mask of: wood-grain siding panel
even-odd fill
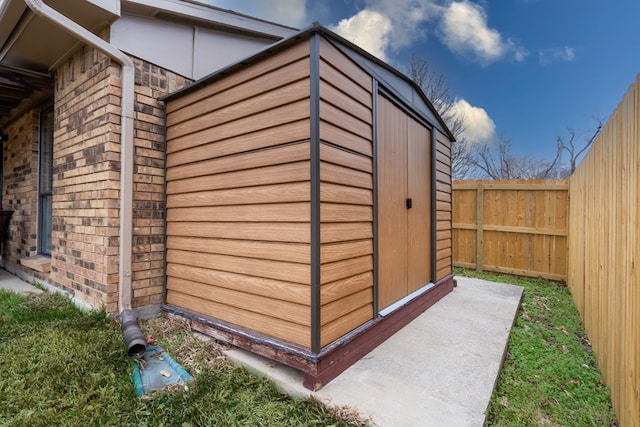
[[[300,345],[307,348],[310,348],[310,327],[297,324],[293,322],[288,322],[275,317],[270,317],[260,313],[250,312],[226,305],[213,302],[184,294],[174,291],[167,291],[167,300],[168,303],[218,319],[280,339]]]
[[[373,206],[373,193],[371,190],[347,186],[328,183],[322,183],[320,190],[320,198],[321,202],[330,202],[334,203],[347,202],[351,204]]]
[[[309,93],[309,58],[305,58],[287,65],[271,73],[264,74],[258,78],[244,82],[227,90],[218,93],[214,96],[201,99],[176,111],[168,112],[167,117],[167,126],[178,130],[183,122],[193,120],[200,121],[201,117],[214,111],[223,109],[249,99],[260,99],[266,96],[277,94],[279,98],[283,92],[293,91],[292,84],[297,85],[306,80],[306,89],[300,88],[298,89]],[[274,98],[265,100],[265,106],[273,102]],[[209,121],[204,119],[203,126],[207,125]]]
[[[167,103],[167,112],[171,113],[196,102],[213,96],[221,92],[244,82],[257,80],[261,76],[282,68],[289,64],[309,56],[309,43],[300,43],[290,48],[266,58],[251,67],[248,67],[235,71],[221,79],[197,90],[170,101]]]
[[[437,270],[437,276],[438,280],[445,278],[447,276],[452,274],[452,268],[450,263],[449,265]]]
[[[446,154],[439,150],[436,150],[436,159],[438,163],[440,163],[449,164],[451,161],[450,156],[446,155]]]
[[[452,175],[451,174],[451,169],[450,165],[440,162],[436,162],[436,167],[437,171],[443,173],[448,176]]]
[[[448,183],[451,181],[451,177],[450,174],[447,174],[440,171],[436,171],[436,179],[441,182]]]
[[[331,64],[337,70],[345,77],[361,86],[363,88],[369,93],[373,93],[373,83],[371,75],[366,72],[337,49],[328,41],[324,39],[320,39],[320,51],[321,63]]]
[[[196,207],[174,208],[167,210],[167,222],[174,222],[269,222],[273,223],[310,222],[310,204],[306,202],[301,203],[288,203],[245,205],[214,206]]]
[[[320,66],[320,77],[322,82],[331,84],[333,86],[338,90],[346,94],[355,101],[371,110],[372,110],[372,98],[371,91],[366,89],[363,87],[354,83],[349,77],[332,65],[321,59]],[[371,77],[367,75],[369,84],[371,81]]]
[[[174,263],[197,267],[208,268],[234,273],[266,278],[303,284],[310,285],[310,265],[259,259],[238,257],[217,254],[203,253],[171,249],[167,251],[167,263]]]
[[[329,263],[351,258],[354,258],[373,254],[373,243],[371,239],[366,239],[364,240],[358,240],[326,244],[321,245],[320,251],[321,253],[321,264]]]
[[[437,154],[441,155],[448,159],[451,159],[451,151],[450,146],[439,140],[436,146],[436,150]],[[447,159],[443,159],[443,163],[447,163]]]
[[[437,221],[436,224],[436,228],[438,232],[447,232],[450,236],[442,240],[452,239],[451,238],[452,223],[449,221]],[[437,240],[440,241],[440,239]]]
[[[451,212],[452,210],[452,204],[451,202],[441,201],[438,200],[436,203],[437,210],[442,211],[446,211]]]
[[[452,213],[447,211],[437,211],[436,218],[438,220],[450,221],[452,218]]]
[[[171,181],[181,179],[189,178],[197,176],[209,175],[240,170],[244,170],[267,166],[297,162],[310,159],[310,151],[308,143],[297,143],[293,144],[288,144],[272,148],[248,152],[202,161],[193,160],[197,163],[167,168],[167,180]]]
[[[267,316],[306,326],[310,326],[310,307],[307,305],[296,304],[289,301],[278,299],[271,295],[267,297],[238,291],[234,289],[219,287],[192,281],[187,279],[175,277],[169,277],[167,281],[167,290],[173,291],[221,304],[231,307],[249,312],[259,313]]]
[[[360,257],[338,261],[321,265],[321,276],[320,280],[322,284],[329,283],[370,271],[373,269],[373,257],[369,255]]]
[[[211,191],[277,184],[285,184],[310,180],[310,166],[308,160],[280,165],[263,167],[247,170],[222,173],[214,175],[202,176],[177,180],[168,181],[166,193],[170,196],[193,192],[198,192],[204,189]]]
[[[168,222],[167,227],[167,235],[190,237],[196,237],[251,240],[263,241],[297,243],[310,243],[310,223],[251,223],[235,222],[231,223],[209,222]],[[337,234],[341,231],[349,231],[350,235],[358,235],[365,234],[358,223],[348,224],[343,227],[335,227],[329,237],[338,238],[333,234]],[[366,236],[360,238],[370,237]]]
[[[230,205],[265,204],[284,203],[310,201],[310,186],[309,182],[295,182],[297,183],[276,184],[251,187],[245,187],[231,188],[220,190],[204,191],[188,193],[170,194],[167,197],[167,208],[219,206]]]
[[[219,109],[217,97],[209,99],[202,107],[203,111],[187,109],[184,114],[191,114],[191,119],[188,115],[184,117],[182,122],[173,125],[168,118],[167,131],[167,139],[171,140],[206,129],[213,128],[229,122],[236,121],[248,117],[253,117],[260,113],[303,100],[309,100],[310,84],[308,78],[290,83],[276,90],[257,95],[246,93],[242,94],[241,101]],[[207,110],[211,112],[202,115],[202,112]],[[224,104],[227,99],[223,99],[219,101]],[[185,117],[189,119],[184,121]]]
[[[211,239],[195,237],[167,236],[167,248],[180,250],[191,251],[197,248],[199,252],[220,254],[227,255],[250,258],[265,259],[297,263],[310,263],[310,246],[306,244],[287,243],[225,239]],[[354,248],[350,250],[359,255],[363,254],[359,252]]]
[[[344,118],[354,117],[363,122],[368,123],[372,123],[372,110],[370,105],[363,105],[351,96],[350,92],[342,92],[345,91],[349,91],[350,87],[344,86],[339,90],[329,82],[322,80],[320,82],[320,99],[343,111]]]
[[[372,289],[368,288],[341,299],[322,306],[321,311],[321,324],[325,325],[336,320],[353,311],[354,311],[354,307],[361,307],[369,304],[373,302],[373,294]],[[344,333],[350,332],[349,330]]]
[[[452,194],[450,193],[439,191],[436,194],[436,200],[439,202],[444,202],[451,203],[452,201]]]
[[[441,270],[447,268],[449,268],[451,265],[451,259],[447,257],[448,258],[444,258],[437,261],[436,266],[436,270],[440,271]]]
[[[197,161],[207,160],[254,150],[273,147],[288,143],[309,140],[309,121],[305,119],[261,130],[222,140],[216,139],[201,145],[179,151],[171,151],[167,156],[167,167],[171,167],[178,166]],[[173,147],[172,141],[168,141],[168,146]]]
[[[333,203],[321,203],[320,212],[320,217],[322,224],[327,223],[336,222],[340,223],[349,222],[358,222],[373,221],[373,210],[372,206],[353,205]]]
[[[445,250],[452,247],[452,243],[451,238],[444,238],[446,239],[438,240],[436,243],[436,249],[439,254],[441,250]],[[437,258],[438,260],[442,257],[438,256]]]
[[[309,99],[304,99],[299,101],[223,124],[212,128],[205,129],[180,137],[167,140],[167,152],[170,153],[206,144],[217,141],[249,134],[266,129],[284,125],[302,120],[308,120],[310,116],[310,104]]]
[[[362,223],[327,223],[322,225],[320,233],[321,243],[330,243],[364,239],[373,238],[373,225],[369,222]]]
[[[452,194],[452,186],[450,183],[446,183],[441,181],[437,181],[436,184],[436,191],[449,194]]]
[[[326,41],[321,52],[326,48],[327,54],[320,62],[321,78],[320,135],[321,225],[321,269],[320,273],[321,289],[321,346],[326,345],[351,331],[373,317],[373,180],[372,78]],[[351,78],[359,80],[357,85]]]
[[[331,183],[373,190],[373,178],[372,174],[325,162],[321,162],[320,169],[320,177],[321,181]]]
[[[370,271],[333,282],[324,284],[321,288],[321,306],[346,297],[352,294],[368,288],[372,290],[373,288],[373,272]]]
[[[373,304],[370,303],[338,318],[334,321],[322,326],[321,335],[321,345],[326,346],[337,339],[367,322],[373,318]]]
[[[323,142],[320,145],[320,159],[324,162],[346,167],[362,172],[373,174],[373,161],[370,155],[363,156]],[[337,137],[335,144],[338,145],[344,141]],[[371,150],[371,141],[365,141],[369,148],[369,153]],[[342,147],[349,148],[343,144]]]
[[[452,252],[450,244],[449,247],[439,249],[437,252],[437,258],[438,260],[446,258],[450,258],[452,256]]]
[[[451,154],[450,143],[446,137],[435,129],[436,133],[436,204],[436,276],[437,280],[441,279],[452,273],[452,196],[451,173]]]
[[[438,242],[444,240],[451,239],[452,237],[452,230],[450,229],[446,230],[441,230],[437,231],[436,235],[436,239]]]
[[[437,144],[435,149],[446,156],[450,159],[451,157],[451,144],[446,136],[436,129],[436,140]],[[444,163],[450,163],[445,161]]]
[[[310,306],[310,286],[306,285],[295,283],[233,273],[207,268],[196,267],[179,264],[171,263],[167,265],[167,281],[170,282],[176,279],[184,279],[205,284],[214,287],[231,289],[247,294],[260,295],[266,297],[273,297],[277,295],[278,299],[302,305]]]
[[[320,102],[320,119],[329,123],[331,123],[356,135],[368,140],[372,140],[373,130],[371,122],[363,121],[349,114],[335,106],[321,99]]]
[[[373,145],[371,140],[362,137],[349,132],[348,131],[323,120],[320,120],[320,138],[323,143],[329,143],[371,158],[373,153]],[[371,172],[372,166],[366,166],[368,158],[356,161],[357,162],[351,166],[360,170]]]
[[[436,230],[438,231],[442,231],[451,230],[451,222],[447,221],[436,221]]]

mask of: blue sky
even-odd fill
[[[205,0],[209,4],[300,28],[317,21],[337,32],[401,70],[406,69],[412,54],[424,56],[434,69],[446,76],[450,89],[466,119],[469,139],[490,140],[502,135],[512,141],[514,154],[549,158],[554,155],[557,135],[568,137],[567,127],[574,128],[579,142],[589,137],[597,125],[595,118],[607,120],[640,71],[640,1],[636,0],[459,0],[330,0],[326,1],[298,0]]]

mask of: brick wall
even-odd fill
[[[54,285],[73,292],[76,297],[96,307],[104,306],[109,312],[117,309],[120,163],[119,158],[120,106],[119,67],[102,54],[91,48],[82,48],[59,69],[55,76],[55,107],[52,256],[50,281]]]
[[[134,187],[133,248],[133,306],[155,305],[164,303],[165,285],[164,256],[165,252],[165,158],[164,107],[158,98],[182,87],[190,81],[156,66],[134,58],[136,68],[135,129]]]
[[[3,263],[7,267],[72,293],[77,298],[97,308],[104,307],[111,313],[117,310],[118,292],[120,177],[120,67],[95,49],[83,47],[55,72],[55,101],[52,257],[50,274],[43,274],[20,265],[20,258],[36,254],[39,109],[34,109],[9,125],[6,130],[10,138],[4,149],[4,207],[15,211]],[[158,98],[187,84],[188,80],[134,57],[136,67],[134,193],[133,279],[133,307],[158,306],[164,302],[164,261],[165,243],[164,206],[165,158],[164,109]]]
[[[37,183],[39,124],[39,117],[40,109],[32,109],[4,128],[9,140],[3,144],[3,188],[2,209],[14,211],[3,249],[2,257],[3,265],[9,267],[18,265],[18,260],[22,257],[29,256],[36,253]]]

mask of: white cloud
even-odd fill
[[[565,47],[544,49],[538,52],[539,59],[540,65],[545,65],[553,61],[560,61],[571,62],[576,60],[576,54],[573,48],[567,46],[563,46]]]
[[[490,140],[495,137],[495,130],[496,126],[494,122],[483,108],[473,106],[463,99],[457,99],[453,105],[452,108],[456,114],[463,119],[464,129],[460,138],[473,144]]]
[[[390,48],[394,49],[398,49],[409,45],[415,41],[426,37],[428,28],[425,24],[438,17],[441,13],[442,7],[438,5],[439,0],[367,0],[367,8],[378,12],[389,18],[392,23],[392,30],[390,36]]]
[[[463,56],[471,55],[472,59],[484,64],[491,63],[510,55],[517,61],[521,61],[526,57],[527,53],[525,49],[521,47],[512,39],[505,40],[498,31],[489,27],[487,21],[487,15],[484,9],[479,5],[466,0],[450,3],[443,13],[440,28],[442,41],[453,51]]]
[[[388,60],[391,51],[400,49],[427,37],[429,33],[435,33],[449,49],[458,54],[485,65],[508,57],[522,62],[529,53],[513,39],[506,38],[496,29],[489,27],[487,14],[482,5],[469,0],[362,0],[366,6],[356,14],[341,21],[336,25],[330,28],[381,59]],[[309,25],[311,20],[319,20],[318,14],[325,16],[326,12],[322,2],[314,2],[307,0],[196,0],[212,5],[267,20],[299,28],[303,28]],[[550,56],[551,52],[545,52],[540,58]]]
[[[220,8],[230,10],[269,21],[298,28],[304,27],[308,25],[305,3],[305,0],[262,0],[258,1],[252,0],[196,0],[204,3],[209,4]]]
[[[363,9],[355,15],[347,19],[341,20],[336,26],[331,28],[334,31],[380,59],[386,60],[387,56],[386,52],[390,42],[390,34],[392,30],[392,23],[390,19],[378,12],[368,9]]]

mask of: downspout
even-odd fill
[[[120,197],[119,276],[119,288],[118,309],[129,356],[142,357],[146,350],[146,340],[139,327],[137,320],[137,312],[132,309],[132,249],[133,219],[133,186],[132,182],[134,163],[134,124],[135,70],[133,62],[126,54],[56,10],[47,5],[41,0],[25,0],[28,7],[36,14],[42,18],[53,23],[83,42],[99,50],[116,62],[121,65],[121,134],[120,138],[121,148]]]

